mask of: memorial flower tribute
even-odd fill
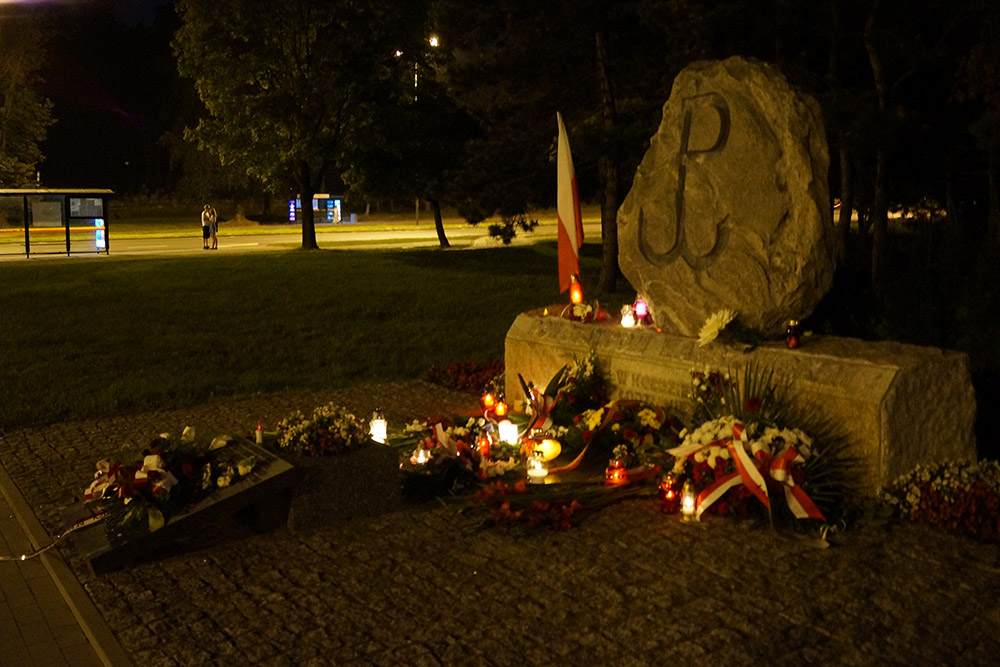
[[[918,465],[913,471],[897,479],[884,490],[883,499],[900,517],[993,542],[1000,541],[1000,462],[985,461],[954,461],[925,466]]]
[[[179,437],[164,432],[155,438],[143,450],[123,451],[97,463],[93,481],[84,493],[84,499],[95,515],[106,515],[106,524],[112,537],[126,537],[131,534],[156,531],[164,526],[170,519],[209,495],[233,484],[250,474],[256,464],[255,456],[245,456],[229,447],[231,440],[228,436],[219,436],[206,443],[197,442],[194,428],[186,427]]]
[[[366,441],[367,434],[364,422],[358,417],[343,407],[332,403],[315,408],[308,418],[300,411],[296,412],[277,423],[277,449],[282,452],[307,456],[316,456],[338,454],[356,448]]]
[[[848,460],[839,455],[841,446],[835,435],[824,432],[816,439],[805,429],[798,427],[786,394],[789,386],[780,384],[773,373],[748,365],[738,378],[715,370],[693,371],[691,397],[695,426],[682,432],[683,442],[668,452],[674,457],[673,474],[692,481],[697,493],[694,510],[695,519],[706,513],[743,516],[763,509],[772,522],[779,518],[810,519],[824,522],[841,511],[850,473]]]

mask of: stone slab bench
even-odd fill
[[[716,342],[702,347],[692,338],[660,333],[651,328],[626,329],[616,324],[585,324],[548,315],[539,310],[519,314],[507,334],[505,348],[507,397],[522,397],[517,374],[543,387],[561,366],[594,350],[610,382],[613,397],[645,400],[689,415],[690,370],[705,367],[737,371],[750,361],[773,370],[786,381],[792,381],[792,398],[836,423],[848,438],[849,452],[863,463],[857,490],[871,496],[898,476],[909,471],[917,464],[960,458],[976,459],[974,424],[976,405],[966,354],[893,342],[874,342],[832,337],[807,337],[802,347],[791,351],[779,342],[765,344],[748,353]]]

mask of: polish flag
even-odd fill
[[[579,275],[579,250],[583,242],[583,228],[575,173],[566,130],[562,120],[561,114],[557,112],[558,132],[557,173],[558,256],[560,292],[564,292],[569,288],[571,275]]]

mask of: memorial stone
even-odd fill
[[[794,90],[778,70],[770,66],[736,57],[727,60],[695,63],[679,73],[664,109],[661,125],[635,175],[633,185],[618,214],[621,272],[647,300],[655,323],[666,331],[695,336],[708,315],[726,307],[738,313],[743,324],[766,333],[780,333],[789,320],[808,317],[830,286],[834,269],[832,213],[827,188],[828,155],[820,108],[814,100]]]

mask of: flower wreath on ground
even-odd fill
[[[985,461],[954,461],[931,465],[918,466],[911,472],[901,477],[884,489],[882,499],[898,516],[986,541],[1000,542],[1000,462]]]
[[[790,385],[779,383],[774,374],[749,364],[737,377],[712,369],[692,371],[691,401],[695,424],[683,433],[683,442],[668,452],[674,457],[673,473],[680,480],[691,480],[695,491],[694,517],[699,518],[706,513],[743,516],[762,510],[774,522],[783,518],[805,519],[826,522],[841,518],[850,478],[851,461],[842,456],[843,440],[819,422],[806,415],[796,418],[787,394]],[[812,421],[812,428],[801,426]]]
[[[342,453],[358,447],[368,441],[364,422],[344,407],[331,403],[315,408],[308,419],[302,412],[298,411],[283,419],[276,425],[277,435],[276,448],[281,452],[305,456],[318,456]]]
[[[566,528],[590,511],[630,497],[651,497],[656,491],[652,482],[659,465],[667,461],[666,449],[677,444],[681,423],[661,409],[638,401],[608,401],[606,381],[593,351],[560,369],[542,390],[521,380],[529,408],[528,415],[507,416],[518,428],[517,444],[510,444],[499,437],[501,416],[487,408],[482,415],[464,419],[433,419],[411,423],[403,434],[390,440],[400,448],[405,489],[410,497],[462,494],[470,503],[463,510],[483,517],[483,525]],[[544,451],[552,472],[572,472],[576,479],[586,478],[591,481],[554,484],[526,484],[525,463],[535,450]],[[612,461],[633,473],[629,484],[605,485],[605,470]],[[551,450],[553,439],[560,444]]]
[[[172,518],[217,490],[227,487],[250,474],[256,464],[256,458],[226,447],[233,441],[229,436],[217,436],[209,442],[198,442],[194,428],[185,427],[179,437],[163,432],[141,451],[124,451],[98,462],[94,480],[84,492],[84,499],[96,516],[106,514],[105,524],[111,537],[116,538],[158,530]]]

